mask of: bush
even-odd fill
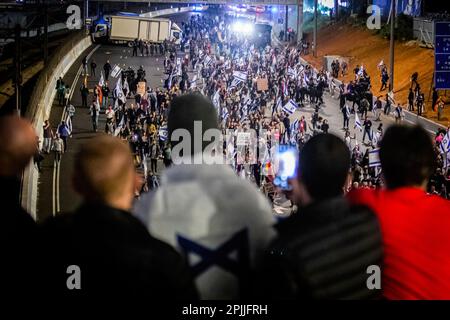
[[[413,39],[413,18],[403,14],[399,14],[396,21],[395,40],[408,41]],[[390,39],[390,24],[385,23],[379,31],[380,36]]]

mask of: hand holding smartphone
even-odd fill
[[[279,145],[278,150],[275,156],[275,163],[277,164],[276,169],[277,167],[274,183],[275,186],[287,191],[291,191],[293,189],[289,183],[289,179],[295,178],[297,176],[298,164],[298,149],[290,145]]]

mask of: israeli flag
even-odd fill
[[[159,139],[162,141],[167,141],[168,137],[168,132],[167,125],[160,127],[159,132]]]
[[[364,72],[364,67],[362,64],[358,72],[358,76],[363,76]]]
[[[293,68],[289,67],[288,68],[287,72],[288,76],[295,78],[296,78],[297,74],[295,70]]]
[[[123,115],[121,118],[121,120],[119,124],[116,128],[114,132],[114,136],[118,136],[118,133],[119,135],[121,129],[125,127],[125,119]]]
[[[213,60],[210,56],[206,56],[204,61],[205,65],[205,66],[209,66],[213,61]]]
[[[444,155],[443,161],[444,159],[443,164],[443,168],[446,169],[450,167],[450,152],[449,151],[446,155],[445,157]]]
[[[282,108],[282,110],[291,115],[292,114],[295,112],[298,107],[298,106],[291,98]]]
[[[73,134],[72,133],[72,120],[69,114],[67,114],[66,119],[66,123],[68,130],[69,135]]]
[[[220,96],[219,91],[221,90],[217,90],[214,95],[212,101],[214,105],[217,108],[215,109],[219,109],[220,105]]]
[[[348,105],[346,105],[344,106],[345,110],[345,113],[347,118],[350,118],[350,114],[351,116],[350,111]]]
[[[111,72],[111,76],[114,78],[117,78],[120,74],[122,69],[117,65],[115,65]]]
[[[362,125],[359,117],[357,112],[355,112],[355,121],[354,128],[359,128],[362,132]]]
[[[174,76],[175,76],[174,73],[172,73],[169,75],[168,82],[168,87],[169,91],[171,89]]]
[[[450,152],[450,130],[449,130],[444,137],[441,143],[439,148],[441,153],[446,153]]]
[[[197,75],[193,76],[195,77],[190,81],[190,88],[192,89],[196,88],[197,84]]]
[[[222,118],[223,120],[227,120],[229,115],[229,112],[227,108],[225,106],[222,111]]]
[[[232,80],[232,82],[228,88],[228,91],[230,91],[235,88],[237,88],[237,87],[242,81],[236,78]]]
[[[372,141],[371,141],[373,146],[377,146],[379,138],[379,133],[377,132],[375,133],[372,129],[371,131]]]
[[[130,92],[130,91],[128,83],[126,78],[125,78],[123,86],[123,89],[127,92],[127,96]]]
[[[380,160],[379,153],[380,149],[369,150],[369,167],[377,167],[381,166],[381,162]]]
[[[242,82],[247,80],[247,74],[243,72],[239,71],[234,71],[233,74],[234,78],[239,80],[242,81]]]
[[[282,101],[281,97],[278,97],[276,104],[274,104],[273,108],[272,113],[276,112],[280,112],[281,109],[282,111]]]
[[[101,74],[98,84],[100,87],[103,87],[105,84],[103,73],[101,70]]]
[[[291,125],[290,127],[291,131],[291,133],[296,132],[298,129],[299,124],[299,120],[297,118]]]
[[[120,77],[119,77],[117,81],[116,86],[114,90],[114,95],[124,103],[126,102],[126,98],[124,92],[123,93],[122,81]]]
[[[288,94],[288,87],[286,82],[283,82],[282,86],[283,88],[283,92],[286,97]]]

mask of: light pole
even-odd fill
[[[285,34],[284,34],[286,42],[288,39],[288,5],[286,5],[285,8]]]
[[[391,0],[391,10],[390,31],[390,74],[389,91],[393,93],[394,87],[394,63],[395,37],[394,33],[395,29],[396,4],[396,0]]]
[[[314,24],[313,43],[314,44],[313,51],[313,56],[316,57],[317,57],[317,39],[318,17],[317,6],[318,8],[318,0],[315,0],[314,5]]]
[[[297,11],[297,41],[299,44],[303,37],[303,0],[298,0]]]

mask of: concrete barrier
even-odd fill
[[[43,122],[50,117],[51,108],[56,94],[56,82],[59,77],[63,77],[77,59],[85,50],[91,46],[91,37],[87,35],[82,35],[74,38],[69,43],[64,45],[63,48],[72,47],[68,50],[61,49],[53,56],[47,68],[42,71],[35,87],[25,116],[30,119],[36,130],[37,135],[41,138],[43,134]],[[22,182],[22,195],[21,199],[23,207],[36,219],[37,207],[37,196],[39,172],[32,162],[24,171]]]

